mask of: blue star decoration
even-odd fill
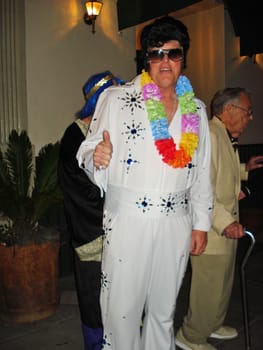
[[[105,217],[105,213],[104,215],[104,221],[105,219],[104,223],[103,228],[104,233],[102,237],[103,239],[103,244],[109,244],[108,236],[112,229],[110,225],[111,223],[111,219],[110,217],[106,223]]]
[[[188,169],[187,176],[189,177],[191,170],[195,167],[197,166],[190,161],[186,166]]]
[[[109,286],[110,282],[107,275],[103,270],[101,273],[101,284],[102,290],[105,289],[109,289]]]
[[[126,91],[124,97],[117,97],[120,99],[124,102],[124,104],[122,108],[122,110],[126,108],[128,108],[130,109],[132,114],[134,114],[134,110],[138,108],[142,110],[142,106],[143,100],[141,92],[137,92],[135,89],[132,93],[130,93]]]
[[[159,205],[162,209],[161,208],[161,212],[165,212],[167,215],[171,212],[175,212],[176,203],[175,198],[175,197],[170,194],[169,194],[168,198],[161,198],[161,204]]]
[[[172,212],[176,212],[176,208],[180,207],[183,208],[187,207],[188,201],[187,197],[185,196],[182,198],[181,196],[177,197],[176,195],[170,194],[165,198],[161,197],[161,204],[156,205],[159,207],[161,207],[161,213],[166,213],[166,215],[168,215]]]
[[[131,150],[129,148],[129,151],[128,158],[120,161],[121,163],[125,163],[127,165],[126,168],[126,173],[128,174],[132,166],[136,163],[140,163],[140,162],[132,158]]]
[[[107,334],[105,334],[103,339],[102,342],[102,347],[101,348],[103,349],[107,346],[111,346],[111,344],[108,339]],[[112,333],[109,334],[112,335]]]
[[[151,199],[150,199],[145,196],[143,198],[139,198],[139,202],[138,200],[136,203],[137,206],[140,210],[141,208],[144,214],[145,212],[150,210],[153,205],[151,202]]]
[[[132,122],[129,126],[125,121],[124,125],[126,126],[126,130],[121,133],[122,135],[126,135],[127,137],[126,143],[130,142],[128,141],[133,141],[135,145],[136,143],[136,142],[140,137],[143,141],[144,137],[143,134],[145,131],[147,129],[142,127],[142,122],[139,122],[137,125],[133,119]]]

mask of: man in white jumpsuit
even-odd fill
[[[189,44],[189,38],[187,30],[183,23],[171,17],[166,16],[145,27],[141,37],[142,48],[145,59],[145,70],[130,83],[122,86],[107,89],[100,96],[87,138],[80,147],[77,156],[79,164],[106,195],[104,210],[104,240],[102,260],[102,279],[101,304],[104,329],[104,340],[103,349],[122,350],[175,350],[173,324],[176,301],[188,261],[189,254],[200,255],[206,247],[212,207],[212,196],[210,180],[210,141],[205,105],[194,96],[190,82],[182,73]],[[144,314],[142,334],[140,336],[140,326],[142,314]]]

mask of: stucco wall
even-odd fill
[[[45,143],[58,141],[67,125],[74,119],[74,114],[84,105],[84,98],[82,94],[82,87],[90,75],[109,69],[115,74],[127,80],[133,77],[136,73],[135,54],[135,28],[126,29],[120,33],[118,33],[116,0],[105,0],[101,13],[96,22],[96,34],[91,33],[91,26],[86,25],[83,20],[84,9],[84,1],[78,0],[25,0],[26,22],[26,57],[28,113],[28,131],[37,150]]]
[[[239,38],[235,36],[233,26],[228,13],[222,4],[216,7],[206,11],[202,11],[194,15],[180,18],[188,27],[191,38],[191,46],[189,52],[189,62],[188,67],[185,72],[190,78],[195,89],[196,95],[206,103],[208,112],[211,99],[216,90],[226,87],[240,86],[245,88],[250,92],[254,111],[253,120],[241,136],[239,142],[242,144],[252,144],[263,143],[263,54],[256,55],[256,63],[252,58],[244,56],[240,58],[239,42]]]
[[[254,111],[253,120],[247,128],[240,138],[240,143],[247,144],[263,143],[263,54],[258,54],[254,57],[244,56],[240,57],[239,38],[234,36],[234,30],[227,12],[225,18],[225,27],[228,29],[225,31],[226,55],[225,67],[226,71],[226,82],[227,86],[241,86],[246,88],[250,92]]]
[[[105,0],[101,13],[96,22],[96,33],[92,35],[91,28],[83,22],[84,0],[25,0],[26,16],[26,59],[27,81],[28,131],[37,150],[45,143],[58,141],[67,125],[74,119],[74,115],[83,105],[82,87],[90,75],[107,69],[127,80],[131,79],[136,73],[136,64],[135,59],[138,35],[141,26],[126,29],[119,33],[118,28],[116,0]],[[257,55],[257,64],[251,58],[239,57],[239,38],[235,37],[232,24],[222,4],[208,10],[201,11],[197,13],[179,17],[188,27],[191,39],[191,45],[188,58],[188,65],[184,73],[190,78],[196,94],[200,98],[206,103],[209,115],[209,106],[211,98],[217,89],[227,86],[244,86],[251,92],[254,110],[254,119],[240,139],[242,143],[263,143],[263,100],[262,96],[263,86],[263,54]]]
[[[224,28],[224,13],[223,6],[219,6],[209,10],[199,12],[196,14],[181,18],[188,28],[191,40],[188,59],[188,64],[184,74],[190,77],[196,94],[199,98],[203,100],[207,106],[207,113],[210,114],[209,106],[211,98],[216,90],[225,84],[225,67]]]

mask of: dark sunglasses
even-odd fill
[[[162,61],[165,55],[167,55],[169,59],[175,62],[183,60],[184,55],[183,54],[183,49],[181,48],[176,48],[174,49],[162,49],[149,51],[146,53],[147,61],[153,63],[158,63]]]

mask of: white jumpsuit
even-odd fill
[[[198,147],[190,163],[183,168],[173,168],[163,162],[155,147],[144,101],[141,94],[139,75],[132,82],[123,86],[109,88],[101,94],[90,127],[90,133],[80,147],[77,156],[79,164],[106,195],[104,210],[104,241],[103,246],[101,304],[104,329],[104,342],[103,349],[120,350],[174,350],[173,321],[177,296],[179,291],[188,261],[192,229],[208,231],[210,227],[210,217],[212,206],[212,195],[210,181],[210,141],[206,111],[203,103],[196,99],[197,113],[200,117]],[[102,139],[102,132],[108,129],[113,147],[112,158],[108,169],[98,171],[93,168],[93,152],[95,147]],[[181,115],[180,105],[169,126],[169,131],[177,145],[181,136]],[[140,321],[144,312],[142,336],[140,336]]]

